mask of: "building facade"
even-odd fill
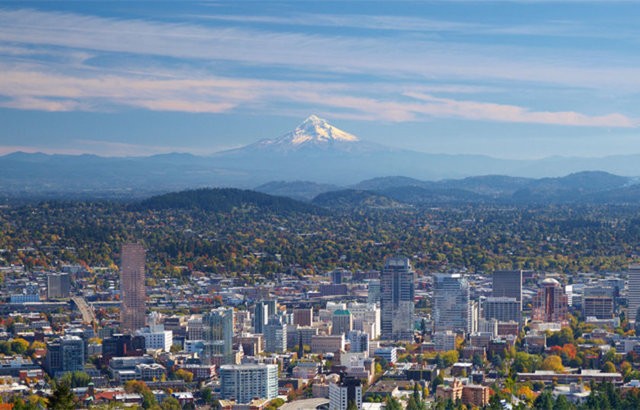
[[[330,399],[329,408],[331,410],[346,410],[350,404],[355,405],[358,409],[362,409],[362,387],[360,379],[347,377],[338,383],[329,383],[329,401]]]
[[[238,403],[249,403],[255,398],[274,399],[278,394],[278,370],[277,365],[269,364],[245,364],[241,365],[222,365],[219,370],[221,398],[227,400],[234,400]]]
[[[568,322],[568,299],[563,287],[557,280],[550,278],[546,278],[540,284],[540,288],[533,299],[532,320],[553,323],[558,323],[565,326]]]
[[[254,333],[264,333],[264,327],[267,323],[270,317],[276,314],[277,304],[277,300],[266,300],[264,301],[257,302],[254,308],[254,317],[253,319]]]
[[[137,330],[135,334],[144,338],[145,342],[145,349],[158,349],[169,352],[173,343],[173,332],[170,330],[165,330],[163,325],[156,325]]]
[[[271,353],[282,353],[286,352],[287,346],[287,326],[282,316],[274,315],[269,318],[269,319],[264,328],[265,346],[265,351]]]
[[[347,334],[347,338],[350,343],[350,352],[358,353],[362,352],[367,354],[369,350],[369,345],[370,335],[365,332],[357,330],[352,330]]]
[[[332,318],[332,328],[331,333],[334,335],[345,334],[353,329],[353,316],[349,310],[340,309],[333,312]]]
[[[67,372],[80,371],[84,370],[85,353],[84,342],[80,337],[67,335],[47,343],[47,353],[45,359],[45,367],[49,374],[53,376]]]
[[[640,264],[629,265],[628,274],[628,278],[627,299],[628,303],[627,314],[628,317],[631,322],[636,322],[636,313],[638,312],[638,308],[640,308]]]
[[[454,331],[462,331],[466,333],[470,333],[472,329],[472,312],[470,304],[470,294],[468,281],[460,274],[435,274],[434,281],[433,312],[434,332],[440,332],[449,330]]]
[[[415,281],[415,274],[408,259],[403,257],[391,257],[386,259],[384,268],[381,274],[380,287],[381,315],[381,338],[389,340],[412,340],[414,331],[414,315],[415,307],[414,303]]]
[[[71,289],[70,275],[67,273],[51,273],[47,275],[47,295],[48,299],[52,299],[69,298]]]
[[[123,245],[121,252],[121,270],[120,274],[121,296],[121,326],[123,331],[131,333],[145,326],[146,314],[145,262],[146,258],[146,252],[142,245],[133,243]]]
[[[298,308],[293,310],[293,324],[300,326],[311,326],[313,323],[313,308]]]
[[[212,364],[217,363],[230,364],[234,362],[233,355],[234,317],[234,312],[232,308],[224,308],[220,307],[212,310],[204,314],[202,319],[203,329],[203,358],[206,364]]]
[[[483,307],[483,316],[485,320],[495,319],[500,322],[505,322],[514,321],[520,323],[521,321],[521,302],[512,297],[490,297],[485,299],[482,305]]]
[[[515,298],[518,302],[522,303],[522,290],[523,272],[520,270],[514,270],[510,271],[495,271],[492,276],[492,284],[493,282],[492,293],[492,297],[508,297]]]

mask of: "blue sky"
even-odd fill
[[[17,150],[56,153],[92,153],[102,155],[147,155],[174,151],[208,154],[284,134],[312,113],[367,141],[432,153],[481,154],[504,158],[538,158],[548,156],[593,156],[640,153],[640,25],[640,2],[590,1],[468,1],[319,2],[315,1],[132,2],[0,2],[0,155]]]

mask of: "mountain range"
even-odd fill
[[[502,176],[485,176],[437,181],[425,181],[404,177],[388,177],[369,179],[356,184],[340,188],[300,181],[289,183],[284,182],[264,184],[254,189],[264,193],[289,197],[295,199],[308,201],[318,206],[338,208],[397,208],[405,205],[427,205],[476,203],[523,204],[576,203],[640,203],[640,181],[635,178],[619,176],[599,171],[586,171],[555,178],[542,178],[538,179]]]
[[[559,178],[532,179],[498,176],[489,176],[434,182],[424,181],[403,177],[389,177],[373,179],[345,188],[299,181],[291,183],[283,182],[263,185],[255,190],[244,190],[232,188],[216,188],[189,190],[158,195],[137,202],[132,206],[144,209],[198,209],[206,211],[229,211],[233,209],[253,209],[270,212],[320,213],[327,209],[340,210],[400,210],[423,206],[479,204],[490,204],[503,206],[549,204],[640,204],[640,185],[632,179],[602,172],[582,172]],[[327,190],[315,195],[321,189]]]
[[[639,176],[640,155],[613,156],[599,158],[555,157],[536,160],[509,160],[477,155],[430,154],[374,144],[333,126],[313,114],[293,130],[277,138],[267,138],[241,148],[225,151],[209,156],[176,153],[141,157],[103,157],[92,155],[53,155],[17,152],[0,157],[0,189],[7,195],[79,194],[94,195],[98,194],[127,197],[205,187],[224,187],[255,188],[260,191],[308,200],[326,192],[344,188],[386,195],[395,200],[401,196],[421,198],[426,190],[437,197],[473,200],[502,197],[507,194],[523,200],[536,197],[542,192],[557,192],[553,185],[558,177],[581,172],[596,170],[626,176],[622,177],[599,175],[609,189],[625,189],[636,180],[627,177]],[[596,182],[591,175],[586,177],[586,186],[573,193],[582,196],[590,195],[589,185]],[[543,182],[533,183],[532,178],[537,178]]]

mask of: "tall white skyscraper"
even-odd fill
[[[415,274],[411,266],[409,259],[402,257],[390,257],[386,259],[384,268],[381,274],[380,285],[381,317],[381,338],[391,340],[413,340],[414,316],[415,307],[414,298]]]
[[[462,331],[467,333],[471,332],[472,320],[472,313],[470,305],[470,294],[468,281],[460,274],[435,274],[434,279],[433,314],[434,326],[434,330],[438,332],[449,330],[454,331]]]
[[[628,305],[627,316],[630,322],[635,322],[636,318],[637,311],[640,306],[640,264],[629,265],[628,274],[628,282],[627,297]]]
[[[146,312],[145,264],[146,256],[146,251],[142,245],[133,243],[123,245],[121,252],[121,269],[120,273],[121,291],[121,325],[123,332],[132,332],[145,326]]]

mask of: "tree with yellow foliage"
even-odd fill
[[[544,359],[542,363],[541,368],[543,370],[551,370],[560,373],[564,372],[564,367],[562,363],[562,361],[560,357],[555,355],[551,355]]]

